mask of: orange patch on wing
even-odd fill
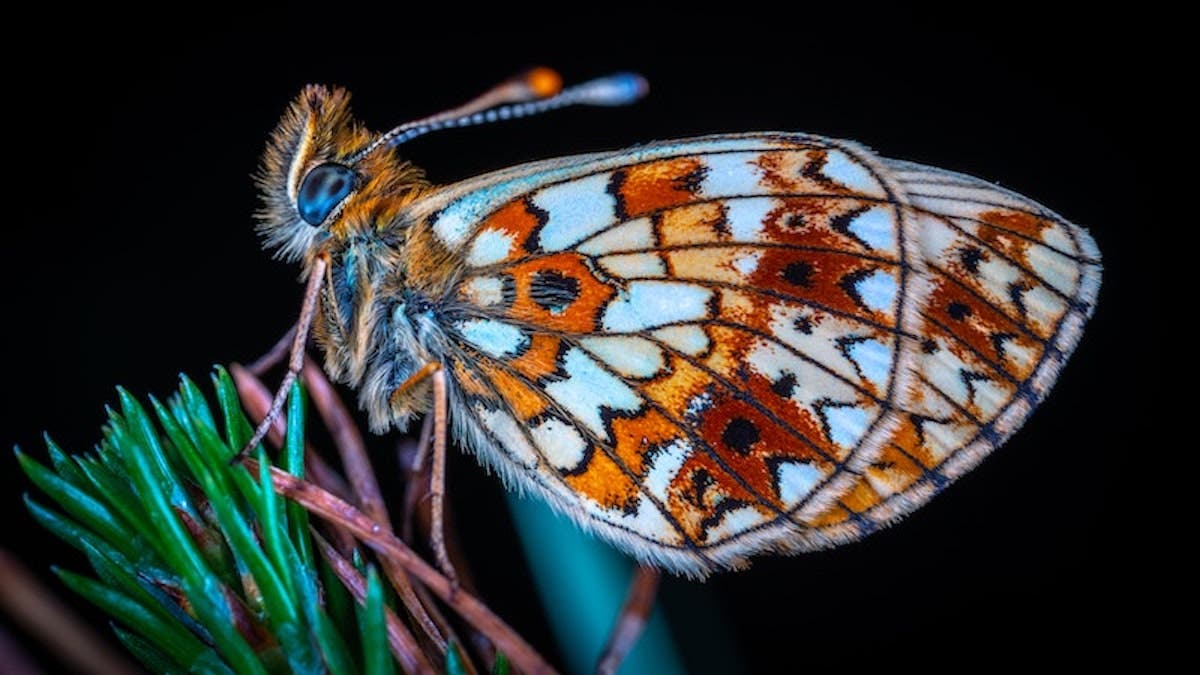
[[[915,423],[909,415],[903,414],[900,422],[892,433],[891,442],[903,449],[910,456],[914,458],[926,469],[934,469],[940,462],[931,450],[922,441]]]
[[[476,365],[491,382],[493,386],[518,415],[519,421],[525,421],[544,412],[547,406],[544,397],[532,389],[520,379],[486,361],[482,361]]]
[[[754,255],[758,250],[751,247],[739,248],[723,247],[692,248],[670,251],[663,255],[673,278],[715,281],[725,283],[737,284],[746,282],[746,275],[737,266],[739,259]]]
[[[593,455],[585,471],[579,474],[565,476],[564,479],[571,488],[607,508],[620,509],[631,503],[639,493],[637,486],[612,459],[598,449]]]
[[[641,385],[640,390],[644,395],[658,403],[675,416],[681,419],[691,403],[692,399],[714,383],[711,376],[684,359],[672,354],[669,358],[669,368],[666,375]]]
[[[859,479],[848,492],[841,497],[840,502],[846,508],[856,513],[860,514],[881,502],[882,498],[869,484],[866,480]]]
[[[1051,225],[1047,221],[1026,213],[1007,211],[988,211],[979,214],[978,219],[987,225],[978,228],[976,234],[979,238],[1001,251],[1008,257],[1028,266],[1028,252],[1034,241],[1042,241],[1042,231]],[[1026,239],[1017,235],[1023,235],[1033,240]]]
[[[584,263],[584,258],[576,253],[564,252],[512,265],[505,269],[515,278],[516,288],[515,300],[507,312],[515,318],[547,329],[575,333],[590,333],[595,330],[600,314],[606,303],[616,294],[613,288],[597,279]],[[574,298],[560,308],[550,309],[537,302],[532,291],[539,279],[543,279],[546,275],[553,275],[558,279],[569,279],[574,286]]]
[[[475,237],[487,230],[506,232],[512,236],[513,244],[505,260],[511,260],[519,258],[525,255],[527,242],[531,234],[539,225],[538,218],[528,210],[526,204],[523,200],[517,199],[506,204],[496,211],[481,223]]]
[[[703,164],[696,158],[676,158],[635,165],[619,171],[616,176],[618,183],[617,193],[622,201],[626,215],[630,218],[635,218],[657,210],[685,204],[695,199],[704,170]]]
[[[1003,365],[1006,371],[1020,379],[1031,375],[1038,359],[1021,364],[1006,356],[1005,347],[1041,353],[1041,345],[1031,340],[1021,332],[1020,328],[1003,314],[957,285],[945,279],[937,278],[927,302],[925,313],[944,326],[959,339],[994,363]]]
[[[845,254],[785,249],[767,249],[760,258],[756,269],[749,281],[748,286],[772,291],[784,295],[819,304],[851,315],[886,321],[891,320],[858,303],[851,292],[850,277],[855,274],[868,275],[877,269],[888,270],[888,264]]]
[[[616,440],[615,453],[631,471],[640,476],[644,475],[647,468],[645,460],[646,453],[658,445],[681,436],[681,431],[668,419],[656,410],[650,409],[640,416],[629,418],[615,417],[612,422],[613,436]]]
[[[808,462],[827,465],[829,458],[844,459],[843,455],[849,452],[830,442],[810,411],[803,409],[792,400],[776,391],[771,381],[759,373],[743,368],[748,351],[759,338],[745,331],[724,327],[712,327],[711,332],[714,345],[713,353],[706,359],[706,365],[730,381],[735,382],[752,398],[790,427],[792,432],[810,441],[811,445],[781,428],[790,442],[780,446],[775,454],[793,457]]]
[[[706,452],[696,450],[689,455],[669,485],[666,506],[681,525],[689,538],[697,542],[703,542],[707,537],[705,530],[717,523],[717,505],[729,500],[756,507],[759,503],[755,496],[746,490],[735,480]]]
[[[453,364],[454,376],[458,387],[464,392],[471,395],[484,397],[488,399],[494,399],[494,394],[493,390],[478,379],[473,371],[460,362],[455,361]]]
[[[901,492],[913,484],[923,473],[921,468],[910,458],[891,445],[887,445],[883,449],[879,459],[866,468],[866,473],[875,483],[887,486],[887,494],[893,494]]]
[[[715,201],[689,205],[664,211],[658,218],[658,230],[660,245],[666,247],[715,242],[721,241],[723,236],[720,229],[724,222],[724,215],[720,204]]]
[[[840,505],[835,503],[817,515],[808,519],[808,523],[814,527],[821,528],[837,525],[845,522],[850,519],[851,513],[845,508]]]
[[[533,380],[537,380],[555,372],[558,366],[558,356],[562,342],[558,337],[545,333],[535,333],[531,335],[530,346],[520,355],[508,360],[508,364],[514,369]]]
[[[859,216],[877,205],[872,201],[844,198],[808,197],[785,197],[779,199],[781,206],[773,210],[765,219],[762,240],[795,246],[868,253],[874,256],[898,260],[894,252],[871,249],[845,231],[839,231],[836,227],[840,225],[844,229]]]
[[[729,468],[738,474],[758,495],[780,507],[774,488],[774,478],[765,460],[774,455],[794,455],[794,450],[801,442],[747,402],[726,395],[718,397],[710,408],[701,414],[697,432]]]

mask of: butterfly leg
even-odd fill
[[[308,279],[303,299],[301,312],[292,341],[287,372],[272,401],[272,405],[247,444],[229,462],[237,462],[259,443],[268,432],[274,422],[282,412],[292,385],[303,368],[306,341],[317,307],[317,301],[328,263],[328,255],[318,254],[315,258]]]
[[[445,373],[440,363],[432,362],[426,364],[397,387],[389,397],[395,403],[414,387],[426,379],[431,381],[434,396],[433,409],[432,460],[430,490],[431,506],[430,543],[438,565],[451,583],[452,590],[457,590],[459,581],[446,549],[444,530],[444,501],[446,474],[445,469],[448,428],[448,408]],[[417,453],[419,458],[424,456],[425,448],[420,448]]]

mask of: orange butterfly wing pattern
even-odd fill
[[[883,158],[856,144],[786,132],[699,138],[522,165],[435,191],[406,207],[405,282],[433,302],[420,344],[447,368],[455,435],[518,489],[535,492],[583,526],[642,560],[694,577],[744,565],[753,553],[809,550],[857,539],[917,508],[1013,434],[1048,391],[1077,340],[1099,290],[1099,252],[1086,232],[1030,200],[975,178]],[[386,377],[366,381],[362,400],[382,400]],[[367,406],[377,428],[402,412]]]

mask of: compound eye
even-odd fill
[[[326,163],[313,168],[304,179],[300,187],[297,202],[297,207],[302,220],[313,226],[320,226],[328,216],[349,194],[354,186],[355,174],[353,170],[340,164]]]

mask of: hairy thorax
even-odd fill
[[[408,286],[398,256],[404,242],[381,235],[346,238],[330,254],[330,262],[314,328],[315,339],[325,353],[325,369],[334,379],[358,390],[360,407],[368,414],[370,429],[380,433],[394,425],[403,431],[415,416],[429,411],[431,398],[428,381],[396,393],[403,383],[426,363],[437,360],[429,346],[437,341],[432,304],[423,293]]]

